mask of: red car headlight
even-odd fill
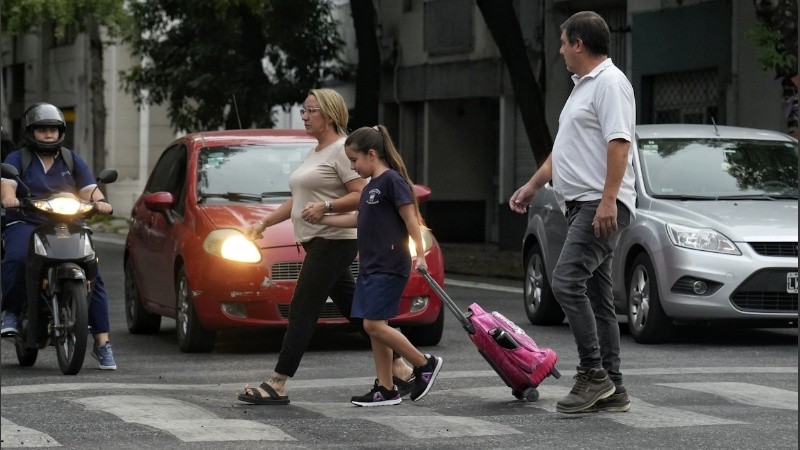
[[[433,247],[433,237],[429,229],[425,228],[420,229],[423,242],[423,248],[426,253]],[[409,236],[409,240],[408,244],[412,258],[416,256],[416,249],[414,241]]]
[[[247,238],[244,234],[237,230],[231,229],[220,229],[212,232],[208,235],[204,242],[203,247],[205,251],[213,255],[221,257],[228,260],[247,263],[257,263],[261,261],[261,254],[255,243]]]

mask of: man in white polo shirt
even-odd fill
[[[569,223],[569,231],[558,262],[553,272],[552,289],[568,320],[576,342],[580,360],[573,390],[557,403],[557,412],[629,411],[630,401],[622,384],[619,329],[613,305],[611,263],[621,230],[629,225],[635,206],[634,178],[632,156],[634,150],[635,104],[633,90],[627,78],[607,57],[610,35],[606,21],[596,13],[584,11],[575,14],[561,25],[561,52],[575,85],[559,117],[559,126],[551,154],[528,182],[517,190],[509,200],[509,207],[516,212],[523,214],[539,189],[551,179],[556,197]]]

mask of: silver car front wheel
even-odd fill
[[[643,253],[636,257],[626,278],[628,282],[628,325],[630,333],[635,340],[640,343],[656,343],[664,341],[669,336],[672,326],[671,320],[665,314],[661,306],[656,274],[648,255]]]

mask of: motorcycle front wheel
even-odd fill
[[[78,373],[82,367],[86,351],[88,330],[88,295],[85,283],[81,280],[64,280],[62,288],[62,292],[58,302],[58,313],[61,326],[59,330],[53,329],[53,340],[56,350],[59,367],[64,375],[73,375]]]

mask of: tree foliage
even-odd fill
[[[778,78],[790,77],[798,74],[797,58],[798,48],[798,5],[797,0],[753,0],[759,22],[755,29],[748,32],[748,37],[762,48],[762,53],[757,59],[763,70],[773,70]]]
[[[22,34],[28,31],[34,26],[49,22],[54,22],[56,36],[63,37],[68,30],[85,31],[90,19],[102,26],[106,27],[110,35],[115,36],[123,32],[130,24],[130,16],[124,8],[124,0],[0,0],[0,19],[3,33],[7,33],[14,36]]]
[[[196,130],[240,127],[272,127],[271,108],[276,105],[286,106],[303,100],[309,90],[326,78],[339,75],[342,67],[339,58],[339,51],[343,44],[331,16],[331,6],[327,0],[195,0],[188,2],[181,0],[144,0],[129,3],[138,28],[127,38],[135,56],[141,57],[143,63],[124,72],[124,87],[139,103],[160,104],[166,103],[171,124],[177,130]]]

